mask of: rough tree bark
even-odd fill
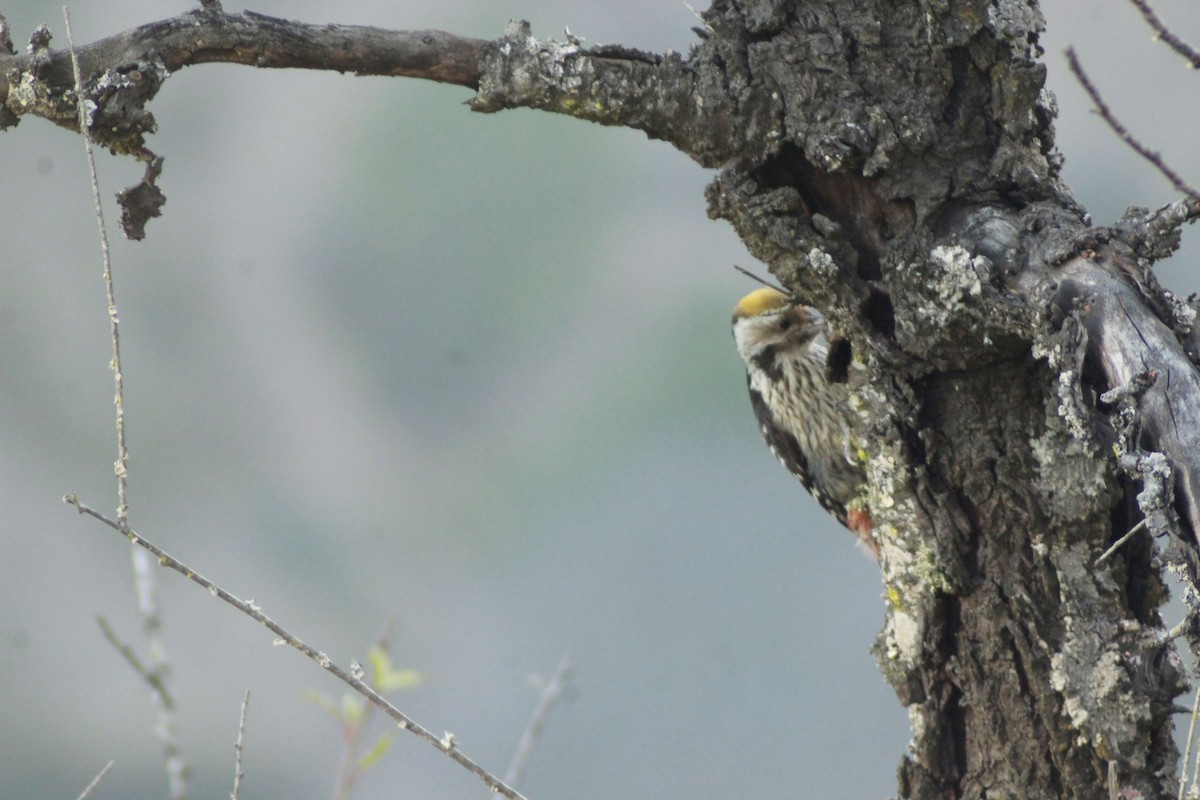
[[[1194,581],[1200,471],[1200,397],[1193,306],[1160,289],[1147,267],[1176,248],[1180,226],[1197,212],[1183,203],[1152,213],[1137,210],[1112,227],[1094,227],[1061,180],[1053,138],[1054,100],[1044,92],[1037,38],[1042,22],[1035,0],[865,0],[714,0],[687,56],[538,40],[519,22],[490,43],[438,32],[302,25],[252,14],[226,15],[217,3],[80,48],[94,134],[104,145],[160,166],[143,139],[155,125],[145,106],[175,69],[212,60],[429,78],[473,88],[476,111],[529,107],[642,130],[720,171],[709,190],[710,213],[732,223],[747,246],[799,299],[825,311],[840,338],[830,372],[846,375],[847,358],[863,362],[868,379],[856,389],[889,612],[875,649],[881,667],[914,721],[914,741],[899,770],[899,795],[910,798],[1164,796],[1173,791],[1178,757],[1171,738],[1173,705],[1185,682],[1158,610],[1167,593],[1164,564]],[[68,57],[36,35],[28,55],[0,55],[0,126],[31,114],[76,126]],[[1141,522],[1169,545],[1160,556],[1150,535],[1135,537],[1111,559],[1096,561],[1112,542]],[[1190,617],[1180,629],[1194,640]]]

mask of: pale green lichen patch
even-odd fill
[[[896,267],[897,277],[903,278],[906,285],[916,285],[924,287],[920,295],[907,293],[902,296],[906,299],[896,311],[915,328],[922,330],[942,330],[964,314],[963,307],[982,297],[983,281],[990,268],[990,261],[982,256],[973,256],[960,245],[934,247],[926,260],[900,262]]]
[[[1078,522],[1106,512],[1117,491],[1110,462],[1097,452],[1092,444],[1068,434],[1059,418],[1053,416],[1048,420],[1047,428],[1042,434],[1030,441],[1030,450],[1036,462],[1037,480],[1033,483],[1044,499],[1043,507],[1051,510],[1062,522]]]
[[[1130,675],[1144,656],[1137,640],[1142,630],[1132,621],[1123,624],[1106,622],[1112,616],[1095,612],[1108,604],[1118,590],[1107,571],[1094,569],[1094,554],[1085,543],[1058,548],[1052,555],[1061,587],[1071,587],[1073,594],[1062,598],[1063,641],[1051,660],[1051,684],[1061,695],[1064,709],[1081,739],[1088,742],[1105,758],[1115,759],[1140,750],[1143,745],[1140,741],[1153,722],[1148,702],[1133,691]]]

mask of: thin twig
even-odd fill
[[[163,707],[167,709],[174,709],[174,702],[169,690],[163,681],[160,675],[143,664],[129,644],[118,638],[105,617],[97,615],[96,619],[105,637],[128,663],[134,671],[146,681],[154,691]]]
[[[77,800],[84,800],[99,783],[113,766],[115,762],[111,759],[92,780],[78,797]]]
[[[750,271],[735,264],[734,269],[764,286],[775,290],[783,294],[790,294],[785,289],[765,279]]]
[[[345,800],[349,798],[354,787],[361,775],[358,765],[358,747],[367,724],[372,716],[373,707],[367,705],[355,721],[342,720],[343,746],[335,776],[334,787],[330,797],[334,800]]]
[[[188,793],[188,778],[190,769],[183,750],[173,706],[162,703],[171,698],[170,685],[171,667],[162,633],[163,626],[157,596],[157,582],[152,568],[153,564],[146,551],[133,547],[131,558],[134,576],[134,588],[142,623],[142,633],[146,643],[149,672],[155,675],[161,690],[154,693],[157,705],[157,720],[154,729],[162,744],[171,800],[185,800]],[[128,531],[127,521],[121,524]]]
[[[1098,557],[1095,563],[1098,565],[1102,563],[1112,556],[1116,551],[1142,529],[1146,527],[1147,521],[1144,517],[1126,533],[1109,547],[1102,555]]]
[[[243,747],[245,723],[250,690],[246,688],[240,710],[238,731],[235,746],[235,773],[233,787],[229,800],[239,800],[241,783],[244,776],[243,763]]]
[[[704,19],[703,15],[686,0],[682,0],[684,5],[703,25],[705,30],[710,33],[715,32],[711,25]]]
[[[407,730],[445,754],[480,779],[491,791],[513,800],[525,800],[522,795],[459,750],[454,735],[448,732],[438,737],[395,707],[366,683],[332,661],[326,654],[315,649],[268,617],[253,600],[244,601],[201,575],[154,544],[144,539],[127,526],[123,529],[116,521],[80,502],[74,492],[64,496],[63,501],[72,506],[80,513],[89,515],[121,533],[134,544],[146,550],[157,558],[159,564],[178,573],[207,590],[211,594],[258,622],[276,635],[275,644],[292,646],[361,695],[391,718],[401,730]]]
[[[1193,763],[1193,768],[1191,778],[1189,795],[1195,797],[1197,793],[1200,782],[1200,751],[1196,751]],[[1200,713],[1200,694],[1198,694],[1197,703],[1193,709],[1193,724],[1198,713]],[[1191,741],[1188,746],[1191,746]]]
[[[1187,633],[1195,623],[1197,615],[1200,614],[1200,607],[1190,607],[1179,623],[1156,638],[1156,643],[1159,647],[1174,641]],[[1191,591],[1185,588],[1185,605],[1187,605],[1187,594]]]
[[[1118,121],[1084,71],[1073,48],[1067,47],[1066,52],[1070,70],[1090,97],[1101,117],[1121,139],[1128,146],[1156,168],[1173,186],[1177,191],[1188,196],[1193,202],[1200,203],[1200,192],[1192,188],[1164,162],[1160,154],[1151,150],[1134,137],[1123,124]]]
[[[517,786],[522,778],[548,717],[561,698],[569,682],[574,667],[569,655],[564,654],[554,674],[543,688],[539,701],[506,771],[504,781],[511,786]]]
[[[1188,61],[1191,68],[1200,70],[1200,54],[1194,49],[1174,34],[1160,20],[1145,0],[1130,0],[1131,4],[1136,7],[1151,28],[1155,32],[1155,36],[1166,44],[1179,55]]]
[[[75,89],[77,100],[80,130],[83,136],[99,233],[103,266],[103,277],[106,288],[113,356],[110,364],[114,377],[116,415],[117,457],[114,468],[117,477],[118,497],[117,520],[119,524],[126,525],[128,516],[127,495],[127,451],[125,439],[123,396],[123,379],[121,367],[119,335],[119,321],[112,276],[109,246],[104,219],[91,135],[89,130],[86,104],[78,58],[75,51],[68,10],[64,7],[65,30],[71,54]]]
[[[113,466],[117,479],[117,508],[116,521],[120,529],[128,531],[127,464],[128,455],[125,434],[123,379],[120,351],[119,323],[108,240],[104,219],[92,139],[88,124],[87,107],[78,55],[75,49],[68,10],[64,5],[63,12],[77,103],[79,128],[84,140],[94,205],[99,232],[112,350],[110,365],[114,379],[115,420],[117,439],[117,458]],[[132,555],[134,575],[134,585],[148,650],[149,670],[142,672],[156,675],[161,687],[154,695],[159,701],[156,730],[163,744],[165,767],[168,775],[169,795],[172,800],[184,800],[187,795],[188,765],[183,755],[172,706],[161,702],[170,698],[166,689],[170,668],[160,634],[161,624],[153,572],[144,551],[134,548]]]
[[[1195,740],[1194,736],[1196,729],[1197,718],[1200,717],[1200,688],[1197,688],[1193,705],[1184,753],[1181,762],[1181,772],[1178,800],[1183,800],[1188,785],[1187,772]]]

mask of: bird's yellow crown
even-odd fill
[[[733,314],[734,319],[749,318],[771,311],[777,310],[785,306],[789,301],[789,296],[771,287],[762,287],[751,292],[742,298],[735,307]]]

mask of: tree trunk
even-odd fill
[[[751,252],[801,301],[824,311],[839,342],[832,350],[867,367],[856,391],[889,616],[875,648],[880,667],[913,717],[914,743],[899,767],[899,795],[912,798],[1165,796],[1174,790],[1178,755],[1171,739],[1173,703],[1185,683],[1160,616],[1164,560],[1194,580],[1200,405],[1190,307],[1157,286],[1147,266],[1175,249],[1179,226],[1196,212],[1181,204],[1095,229],[1061,180],[1037,38],[1042,22],[1035,0],[965,0],[955,3],[828,0],[717,0],[703,16],[700,42],[687,57],[535,40],[525,24],[512,24],[503,39],[480,43],[435,32],[395,33],[343,28],[336,35],[365,49],[360,52],[321,39],[330,30],[208,8],[80,50],[106,145],[151,160],[141,137],[154,125],[142,109],[170,72],[190,64],[221,60],[426,77],[476,87],[474,110],[532,107],[641,130],[720,170],[709,190],[710,213],[732,223]],[[73,126],[61,52],[0,58],[0,96],[9,115],[35,113]],[[1140,523],[1148,530],[1100,562],[1109,545]],[[1170,549],[1160,558],[1149,534],[1169,536]],[[185,44],[203,26],[206,49]]]

